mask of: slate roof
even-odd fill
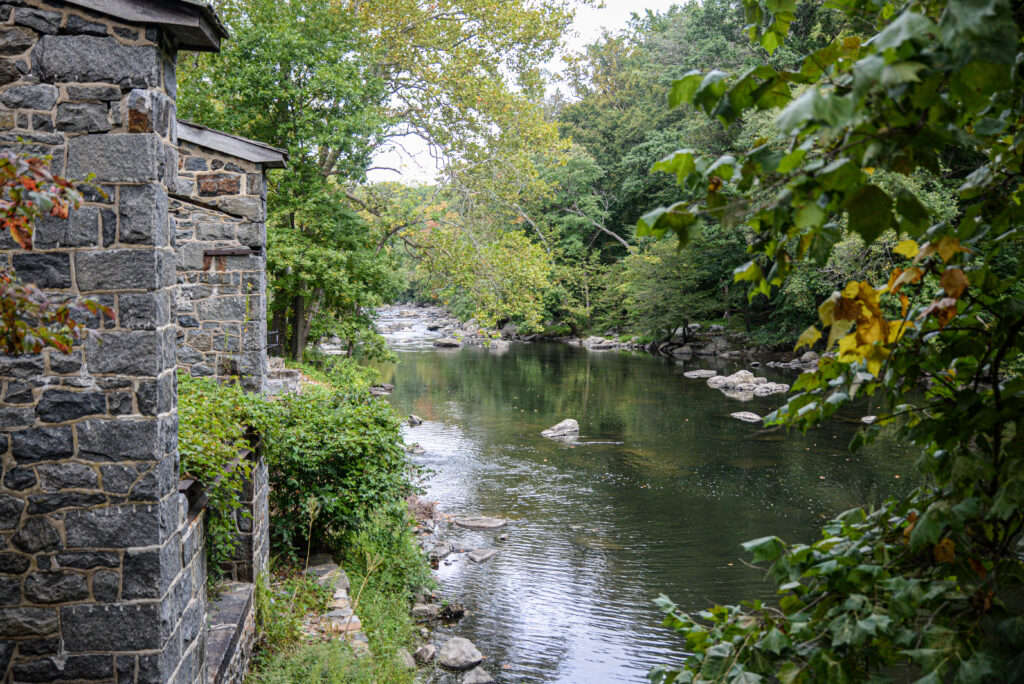
[[[178,139],[251,162],[261,164],[266,168],[285,168],[289,155],[287,150],[277,148],[261,142],[226,133],[193,123],[178,119]]]
[[[180,49],[196,51],[219,51],[221,41],[228,36],[228,32],[217,16],[211,5],[203,0],[66,0],[70,4],[131,23],[160,26],[174,36]]]

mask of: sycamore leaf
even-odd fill
[[[942,274],[940,282],[947,295],[952,298],[959,299],[968,287],[969,283],[967,278],[961,269],[957,268],[949,268]]]
[[[676,108],[682,104],[692,102],[693,98],[701,84],[704,77],[703,73],[697,70],[691,70],[685,74],[682,78],[673,82],[668,98],[670,108]]]
[[[901,255],[909,259],[913,259],[919,252],[920,248],[917,242],[910,239],[900,241],[893,250],[896,254]]]
[[[800,335],[794,348],[794,352],[798,350],[803,346],[812,347],[822,336],[821,332],[814,326],[810,326]]]

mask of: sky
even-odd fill
[[[566,36],[566,44],[569,51],[577,50],[599,38],[604,29],[617,30],[625,27],[632,13],[642,13],[647,10],[664,11],[681,0],[604,0],[605,7],[600,9],[578,8],[571,34]],[[369,171],[369,179],[374,182],[399,180],[406,183],[429,182],[434,179],[436,172],[435,162],[431,157],[423,140],[414,136],[408,136],[398,141],[403,149],[393,148],[380,151],[374,161],[374,167],[385,167]],[[561,62],[559,56],[549,63],[549,69],[556,72]],[[399,174],[389,169],[399,170]]]

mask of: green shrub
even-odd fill
[[[411,490],[408,478],[408,464],[400,442],[398,417],[388,404],[370,397],[363,386],[348,391],[310,385],[300,394],[285,395],[274,402],[274,420],[266,422],[273,427],[264,437],[270,476],[271,539],[278,552],[293,557],[305,556],[311,514],[313,518],[311,541],[314,549],[331,550],[340,548],[344,535],[359,526],[375,507],[403,499]]]
[[[303,619],[307,614],[324,612],[331,597],[331,591],[319,585],[314,578],[303,575],[295,575],[271,585],[267,574],[258,576],[255,596],[258,639],[254,666],[258,669],[274,655],[288,652],[301,642],[303,634],[301,627]]]
[[[251,465],[247,460],[237,460],[241,450],[252,448],[247,432],[252,416],[259,411],[263,400],[246,392],[235,384],[219,384],[213,379],[195,378],[179,372],[178,383],[179,449],[181,460],[181,477],[196,479],[204,485],[209,499],[207,510],[206,539],[209,578],[212,583],[221,577],[221,565],[232,557],[236,544],[234,518],[241,505],[239,496],[244,482],[249,476]]]

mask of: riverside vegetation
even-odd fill
[[[683,667],[657,670],[655,681],[855,681],[903,677],[927,682],[1024,680],[1020,544],[1024,524],[1022,301],[1023,10],[1010,0],[944,0],[892,3],[887,0],[708,0],[645,15],[571,56],[562,96],[545,98],[541,70],[573,15],[570,2],[362,2],[223,0],[218,4],[237,38],[216,67],[200,58],[182,69],[180,110],[188,117],[290,149],[293,164],[270,178],[271,321],[292,357],[302,358],[308,339],[336,333],[354,354],[374,348],[369,309],[401,293],[444,302],[462,318],[560,334],[594,329],[662,339],[690,320],[718,320],[746,329],[757,344],[814,346],[836,352],[795,383],[790,403],[769,420],[806,430],[866,393],[884,405],[877,421],[857,441],[896,424],[920,452],[921,489],[875,510],[852,510],[829,524],[819,542],[790,545],[771,535],[748,546],[779,584],[780,603],[721,606],[693,615],[662,603],[693,654]],[[421,133],[444,161],[437,183],[417,187],[365,181],[373,153],[407,131]],[[350,525],[357,496],[333,509],[335,524]],[[293,498],[295,520],[310,509]]]
[[[214,569],[232,554],[230,530],[245,466],[230,467],[241,448],[251,448],[256,434],[268,464],[271,490],[270,517],[272,577],[260,577],[257,591],[258,651],[254,682],[321,681],[316,672],[329,670],[338,681],[411,681],[411,676],[395,663],[395,652],[412,642],[413,626],[409,614],[413,589],[429,583],[429,567],[414,541],[405,498],[413,491],[411,466],[406,460],[394,411],[384,402],[369,395],[370,372],[347,359],[337,359],[321,370],[307,369],[318,378],[317,383],[305,386],[303,392],[267,399],[248,394],[236,386],[179,375],[180,444],[183,473],[208,483],[209,505],[207,545],[212,587],[216,591]],[[343,561],[354,586],[362,586],[357,607],[370,640],[373,658],[356,658],[345,643],[333,642],[303,647],[302,618],[323,610],[330,598],[316,582],[302,574],[307,557],[317,552],[331,554]]]

